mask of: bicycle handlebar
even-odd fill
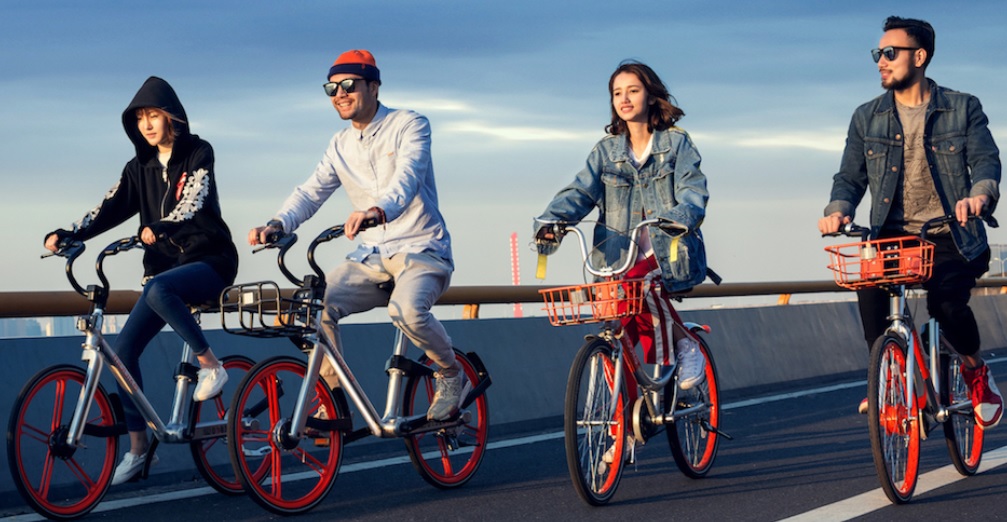
[[[851,222],[841,226],[837,232],[822,234],[822,237],[836,237],[840,236],[855,237],[859,237],[862,242],[867,240],[872,230],[868,227],[864,227]],[[958,222],[958,218],[953,215],[946,215],[928,220],[921,228],[920,239],[927,240],[927,236],[932,230],[942,226]],[[991,216],[982,216],[970,215],[967,220],[983,219],[991,228],[997,228],[999,225],[996,219]]]
[[[254,254],[266,249],[278,248],[278,265],[280,270],[289,281],[300,288],[304,285],[304,279],[296,277],[286,266],[285,257],[290,248],[296,243],[298,236],[294,233],[286,234],[282,232],[275,232],[266,237],[267,242],[260,247],[253,250]],[[320,233],[309,245],[307,252],[308,264],[320,280],[324,281],[325,277],[323,269],[316,263],[314,253],[316,248],[321,244],[344,236],[344,225],[335,225]],[[377,225],[377,219],[367,219],[362,222],[359,230],[362,231]]]
[[[80,241],[76,241],[65,238],[57,244],[57,251],[41,255],[43,258],[55,256],[66,258],[65,272],[69,282],[75,291],[83,297],[88,298],[88,290],[81,286],[73,273],[73,266],[78,257],[85,251],[85,244]],[[110,284],[104,272],[103,264],[106,257],[114,255],[136,248],[143,248],[143,244],[137,235],[126,238],[120,239],[105,247],[97,257],[95,267],[98,278],[101,283],[102,294],[108,295],[110,288]]]
[[[619,268],[605,267],[596,269],[591,262],[585,234],[577,227],[575,222],[559,220],[547,220],[537,219],[536,221],[546,227],[542,230],[547,230],[553,234],[557,243],[571,231],[578,237],[581,255],[586,269],[590,274],[599,277],[612,277],[620,275],[628,271],[633,265],[636,259],[638,251],[638,238],[644,228],[651,225],[656,225],[669,233],[676,235],[684,234],[689,231],[688,227],[671,220],[663,218],[654,218],[641,221],[629,233],[630,246],[624,263]],[[540,242],[543,238],[536,238]]]

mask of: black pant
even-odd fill
[[[972,261],[968,261],[960,255],[950,235],[927,238],[936,244],[932,277],[922,285],[927,291],[927,308],[930,316],[937,319],[945,336],[958,353],[968,356],[977,353],[981,347],[978,328],[974,315],[968,304],[972,290],[976,285],[976,280],[988,270],[991,255],[989,249]],[[857,291],[860,312],[868,348],[882,335],[889,324],[887,317],[889,313],[889,293],[876,288]]]

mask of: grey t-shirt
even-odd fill
[[[924,147],[924,123],[929,102],[916,106],[907,106],[900,103],[896,103],[904,135],[904,168],[890,213],[885,228],[900,230],[917,235],[926,221],[944,215],[944,211],[931,175]],[[946,230],[932,230],[933,233],[945,232]]]

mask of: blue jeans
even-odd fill
[[[148,344],[167,324],[190,346],[196,355],[205,353],[209,345],[199,325],[190,313],[189,304],[197,305],[210,301],[216,301],[226,284],[211,266],[203,262],[194,262],[164,272],[150,279],[145,286],[141,295],[128,317],[127,322],[114,342],[114,350],[141,389],[143,385],[139,362],[140,356]],[[122,399],[127,429],[131,431],[145,431],[146,422],[133,402],[119,385],[119,393]]]

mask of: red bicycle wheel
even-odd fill
[[[458,487],[470,480],[480,466],[486,450],[488,437],[489,417],[487,396],[484,392],[461,413],[465,421],[458,426],[420,433],[406,437],[404,441],[414,467],[428,483],[442,489]],[[411,376],[406,384],[404,394],[404,413],[406,417],[427,412],[434,395],[434,379],[431,375]],[[462,366],[469,383],[476,385],[480,380],[479,374],[469,359],[459,351],[455,350],[456,358]],[[424,356],[419,362],[429,367],[434,363]]]
[[[100,384],[96,388],[83,435],[78,445],[72,447],[67,444],[68,429],[86,376],[84,369],[68,365],[50,367],[35,375],[22,389],[12,409],[7,432],[8,463],[15,485],[24,499],[36,512],[50,519],[72,519],[87,514],[101,501],[110,485],[118,449],[115,413],[108,395]]]
[[[219,492],[226,495],[240,495],[244,493],[241,483],[230,463],[227,443],[226,424],[223,428],[225,435],[195,440],[190,443],[190,451],[197,469],[209,485]],[[216,421],[223,422],[226,418],[231,396],[243,378],[255,363],[250,358],[237,355],[223,357],[221,362],[228,375],[228,381],[222,393],[207,401],[195,403],[197,428],[201,423]]]
[[[291,419],[306,372],[306,362],[290,357],[276,357],[258,363],[249,371],[236,390],[230,408],[235,414],[228,417],[228,438],[231,461],[246,493],[259,505],[274,513],[284,515],[306,512],[322,501],[333,486],[342,458],[343,432],[335,430],[306,433],[304,437],[294,439],[289,436]],[[349,418],[344,403],[335,400],[322,379],[318,380],[303,406],[310,416],[335,420]]]
[[[918,480],[921,431],[919,409],[916,399],[908,395],[906,376],[907,352],[902,338],[886,335],[878,339],[872,349],[868,380],[868,426],[875,468],[883,490],[893,503],[901,504],[911,500]]]
[[[613,357],[612,346],[606,341],[597,338],[588,341],[578,352],[572,365],[567,385],[564,415],[565,446],[568,468],[576,493],[586,502],[592,505],[604,505],[614,496],[622,476],[627,448],[627,437],[633,436],[627,426],[625,381],[616,390],[614,380],[617,362]]]
[[[688,390],[678,390],[676,410],[693,412],[679,417],[671,424],[665,426],[673,457],[680,470],[689,478],[700,478],[706,475],[712,467],[716,456],[720,437],[714,432],[720,427],[718,375],[712,354],[705,340],[700,338],[700,348],[706,360],[704,382]],[[665,404],[667,405],[675,391],[673,383],[665,387]]]

